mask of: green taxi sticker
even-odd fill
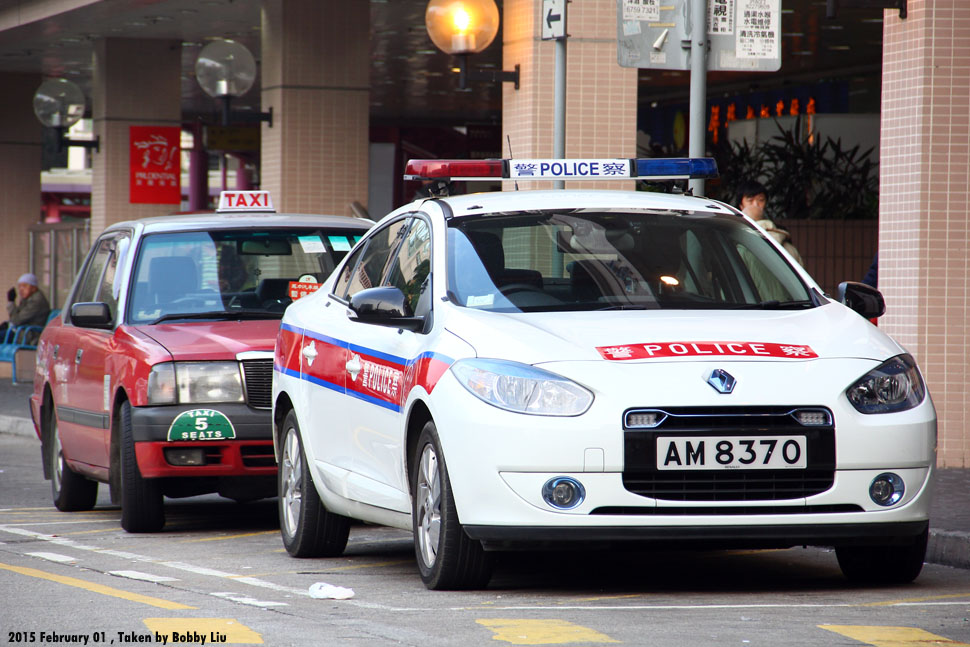
[[[219,411],[210,409],[194,409],[182,413],[175,418],[168,431],[168,441],[222,440],[235,438],[235,431],[227,416]]]

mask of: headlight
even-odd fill
[[[488,404],[513,412],[549,416],[573,416],[582,414],[589,408],[593,400],[592,393],[570,380],[550,372],[527,365],[509,361],[484,359],[465,359],[455,363],[450,369],[461,384],[471,393]]]
[[[182,404],[228,402],[243,402],[244,398],[238,362],[169,362],[153,366],[148,380],[148,400],[150,404],[173,404],[177,402]]]
[[[904,354],[892,358],[873,370],[847,389],[846,394],[851,404],[863,414],[886,413],[904,411],[915,407],[922,402],[925,396],[925,387],[914,360],[910,355]]]
[[[170,362],[153,365],[149,374],[147,396],[148,403],[153,405],[174,404],[177,402],[176,396],[177,392],[176,385],[174,364]]]

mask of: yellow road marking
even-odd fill
[[[269,531],[263,531],[222,536],[213,537],[209,537],[198,539],[183,540],[181,543],[192,543],[214,541],[225,540],[271,534],[278,534],[279,530],[273,530]]]
[[[154,633],[168,636],[167,644],[174,644],[173,635],[176,631],[182,637],[188,634],[204,635],[206,644],[264,644],[261,635],[234,619],[224,618],[144,618],[143,623]],[[179,642],[200,642],[195,640],[188,641],[183,639]]]
[[[912,603],[948,599],[970,598],[970,592],[965,593],[952,594],[914,598],[910,598],[878,602],[865,603],[859,606],[870,606],[874,607],[879,606],[890,606],[898,604]]]
[[[819,627],[876,647],[924,647],[928,645],[938,645],[948,647],[968,647],[967,643],[953,641],[918,628],[908,627],[880,626],[819,625]]]
[[[627,599],[640,597],[644,594],[623,594],[625,595],[602,596],[598,597],[580,598],[566,602],[586,602],[621,599]]]
[[[64,535],[77,535],[97,533],[111,532],[120,530],[116,527],[111,528],[106,528],[90,530],[80,531],[74,531],[66,533],[58,533]]]
[[[532,645],[582,643],[614,643],[619,642],[602,633],[592,629],[561,620],[482,619],[478,619],[476,622],[492,630],[494,634],[493,639],[507,642],[518,645]]]
[[[16,566],[0,563],[0,569],[6,570],[28,576],[47,580],[86,590],[108,596],[124,599],[160,608],[173,610],[184,609],[196,609],[193,607],[158,598],[137,594],[75,578],[57,575],[36,569]]]

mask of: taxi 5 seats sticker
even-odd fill
[[[227,440],[235,438],[235,431],[228,417],[219,411],[208,409],[196,409],[182,412],[172,423],[168,431],[167,441]]]

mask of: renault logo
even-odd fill
[[[730,394],[733,390],[736,384],[735,378],[723,369],[714,369],[708,378],[707,381],[714,389],[723,394]]]

